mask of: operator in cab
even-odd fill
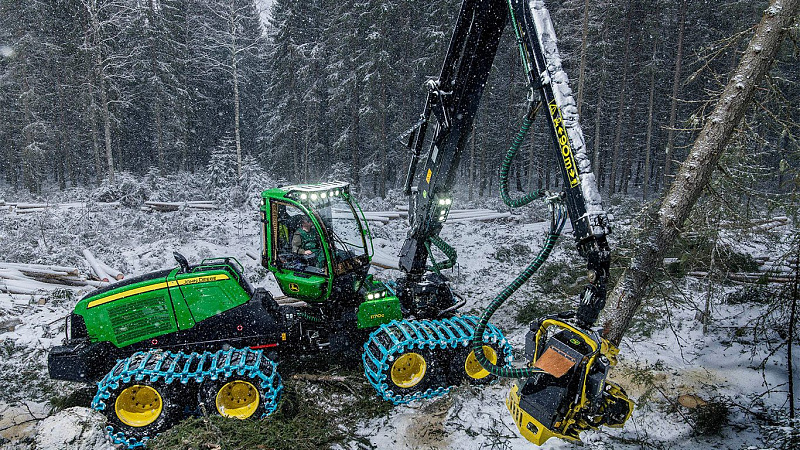
[[[316,232],[312,230],[313,226],[311,220],[307,217],[303,217],[300,227],[294,232],[291,243],[292,252],[301,255],[319,255],[320,253],[319,238]]]

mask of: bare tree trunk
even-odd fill
[[[800,0],[773,0],[767,9],[737,67],[721,95],[664,199],[657,213],[652,216],[643,241],[638,245],[629,267],[609,297],[611,308],[606,324],[607,336],[613,343],[619,343],[633,316],[646,296],[648,285],[662,263],[664,255],[674,243],[683,224],[708,183],[712,173],[734,131],[746,112],[756,88],[768,71],[788,27],[793,21],[800,7]]]
[[[89,106],[88,104],[89,111],[88,112],[92,142],[93,152],[95,163],[95,168],[96,182],[98,185],[101,183],[103,170],[99,147],[99,139],[98,134],[96,113],[97,107],[94,94],[92,78],[93,78],[93,71],[89,69],[89,77],[90,81],[87,84],[88,88]]]
[[[603,100],[602,96],[604,85],[604,79],[601,79],[601,85],[597,92],[597,102],[595,114],[593,149],[593,171],[597,178],[598,188],[602,187],[602,183],[604,179],[601,172],[601,122],[603,110]]]
[[[632,1],[628,1],[626,26],[623,37],[625,41],[623,60],[623,71],[621,75],[619,86],[618,111],[617,112],[615,136],[613,146],[613,153],[611,163],[611,169],[609,175],[608,194],[613,195],[616,191],[616,185],[617,171],[619,164],[619,153],[620,153],[623,118],[625,103],[628,73],[630,66],[630,56],[631,24],[633,20],[633,6]]]
[[[654,108],[655,76],[655,70],[651,70],[650,75],[650,85],[648,103],[648,116],[645,151],[645,159],[643,172],[642,191],[642,198],[646,201],[649,194],[649,190],[651,166],[651,155],[652,151],[651,147],[652,141],[652,135]],[[654,40],[653,51],[653,59],[655,62],[657,46],[657,41]]]
[[[106,76],[100,44],[100,26],[98,17],[97,4],[92,3],[87,6],[91,20],[91,40],[94,44],[93,53],[94,58],[93,65],[94,74],[100,96],[100,108],[102,108],[102,114],[104,137],[105,154],[107,174],[110,183],[114,183],[114,165],[112,149],[111,130],[111,119],[110,115],[108,94],[106,84]]]
[[[302,175],[301,179],[303,183],[308,183],[310,178],[309,164],[311,160],[310,155],[311,152],[310,147],[311,147],[313,138],[306,132],[302,140],[303,145],[302,152]],[[310,115],[307,110],[303,117],[305,130],[311,130]]]
[[[240,99],[236,56],[234,51],[232,54],[233,87],[234,91],[234,124],[235,138],[237,162],[237,177],[241,177],[242,173],[242,154],[240,128]]]
[[[26,188],[33,194],[38,192],[37,186],[38,180],[36,170],[39,160],[38,156],[32,153],[34,145],[33,127],[35,119],[32,109],[30,100],[33,89],[30,85],[26,61],[21,65],[22,71],[22,81],[23,91],[22,100],[23,114],[26,126],[23,127],[23,140],[22,156],[23,180]]]
[[[579,70],[576,103],[577,101],[578,116],[581,117],[581,110],[583,102],[583,96],[585,80],[585,73],[587,54],[587,50],[589,14],[589,0],[585,0],[584,6],[582,28],[582,34],[580,56],[580,63]]]
[[[166,167],[163,140],[162,98],[157,91],[154,97],[154,110],[156,129],[156,136],[155,136],[159,173],[162,177],[166,175]],[[159,79],[159,70],[155,47],[154,36],[151,36],[150,49],[150,62],[152,74],[155,79]],[[148,14],[150,22],[150,27],[154,30],[150,33],[155,33],[156,26],[156,12],[154,0],[149,0],[148,5]]]
[[[355,190],[360,190],[360,165],[359,156],[361,151],[360,144],[360,110],[361,106],[360,101],[360,87],[356,81],[360,79],[357,75],[354,79],[354,93],[355,97],[354,102],[352,122],[353,131],[352,142],[353,142],[351,154],[351,176],[352,184]]]
[[[473,127],[470,139],[471,142],[469,156],[470,161],[469,162],[468,189],[468,200],[471,201],[473,200],[474,187],[475,179],[475,130],[474,125]]]
[[[681,0],[679,11],[679,27],[678,31],[675,67],[672,90],[672,94],[670,110],[670,117],[668,127],[668,133],[663,176],[663,185],[665,189],[669,186],[670,167],[673,156],[677,110],[677,103],[681,81],[681,68],[683,53],[683,40],[685,24],[685,19],[688,0]]]
[[[98,78],[100,85],[101,104],[103,116],[104,138],[106,158],[108,179],[110,183],[114,183],[114,165],[112,149],[111,132],[111,124],[108,97],[103,79],[102,72]],[[99,62],[99,53],[98,55],[98,64]]]
[[[388,104],[386,84],[385,79],[381,77],[380,82],[381,104],[383,107],[381,109],[380,129],[381,143],[380,153],[381,157],[381,166],[382,168],[379,183],[379,196],[382,198],[386,198],[387,194],[387,180],[389,177],[389,170],[388,153],[389,141],[387,128],[388,116]]]

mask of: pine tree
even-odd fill
[[[220,188],[231,187],[236,184],[238,179],[236,163],[236,143],[233,134],[229,132],[223,136],[218,145],[212,152],[207,167],[207,186],[211,188]]]

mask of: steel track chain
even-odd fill
[[[229,377],[235,374],[258,380],[265,394],[264,403],[265,412],[261,418],[265,417],[277,409],[283,387],[281,378],[277,371],[278,364],[265,356],[262,350],[238,349],[220,350],[216,352],[189,353],[154,350],[135,353],[127,358],[119,360],[112,370],[98,383],[98,389],[90,407],[100,412],[114,405],[105,405],[113,390],[119,388],[120,382],[126,383],[145,380],[152,383],[163,382],[166,386],[176,382],[185,385],[191,381],[201,383],[209,380],[216,381],[220,376]],[[113,443],[123,445],[131,449],[144,447],[150,436],[140,440],[126,437],[124,432],[116,432],[109,424],[106,428]]]
[[[403,404],[419,399],[436,397],[446,394],[454,385],[428,388],[426,390],[404,395],[393,393],[386,382],[390,364],[398,354],[410,349],[456,349],[460,347],[468,348],[480,319],[475,316],[456,316],[450,318],[435,320],[396,320],[381,326],[371,334],[365,345],[362,357],[366,377],[382,398],[396,405]],[[483,342],[497,345],[503,354],[506,366],[513,360],[512,348],[498,328],[489,323],[483,336]]]

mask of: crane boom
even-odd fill
[[[556,159],[564,184],[564,198],[579,253],[587,260],[590,281],[580,298],[577,315],[584,326],[591,326],[604,306],[610,256],[606,238],[608,223],[592,171],[568,78],[562,67],[551,20],[542,0],[465,0],[462,5],[439,77],[426,82],[428,95],[420,120],[410,134],[407,144],[412,154],[404,190],[410,198],[410,230],[400,253],[400,267],[409,278],[418,279],[427,271],[430,245],[442,242],[438,237],[452,202],[452,190],[457,177],[458,164],[473,128],[473,123],[503,30],[509,22],[515,34],[531,94],[537,96],[549,117],[549,127]],[[432,116],[436,118],[425,165],[418,177],[417,169]]]
[[[495,58],[503,29],[510,24],[518,46],[530,94],[529,107],[521,128],[500,170],[500,194],[509,206],[519,206],[545,196],[552,210],[551,229],[543,248],[530,265],[487,306],[474,333],[472,346],[476,361],[492,375],[524,379],[512,388],[506,403],[522,436],[539,445],[552,436],[575,441],[581,431],[602,426],[621,427],[630,416],[633,406],[622,388],[606,379],[610,368],[615,365],[618,349],[591,328],[605,305],[611,255],[606,236],[610,231],[592,170],[568,78],[562,67],[551,19],[543,0],[463,0],[460,11],[439,77],[426,82],[428,94],[420,119],[409,132],[407,145],[412,154],[404,190],[409,199],[410,229],[400,254],[400,267],[405,273],[399,295],[405,306],[432,305],[449,311],[455,301],[446,279],[438,270],[454,265],[456,252],[438,236],[450,210],[459,161],[467,142],[491,67]],[[489,360],[482,338],[490,317],[547,259],[564,225],[563,210],[571,222],[574,241],[580,255],[587,260],[587,280],[574,312],[534,320],[526,339],[525,353],[529,360],[525,368],[499,367]],[[539,110],[546,112],[555,160],[563,180],[562,191],[556,195],[536,190],[515,201],[507,194],[508,171],[513,158]],[[449,259],[442,264],[434,261],[430,245],[438,247]],[[427,142],[426,162],[420,174],[417,169]],[[427,134],[430,125],[434,130],[429,140]]]

